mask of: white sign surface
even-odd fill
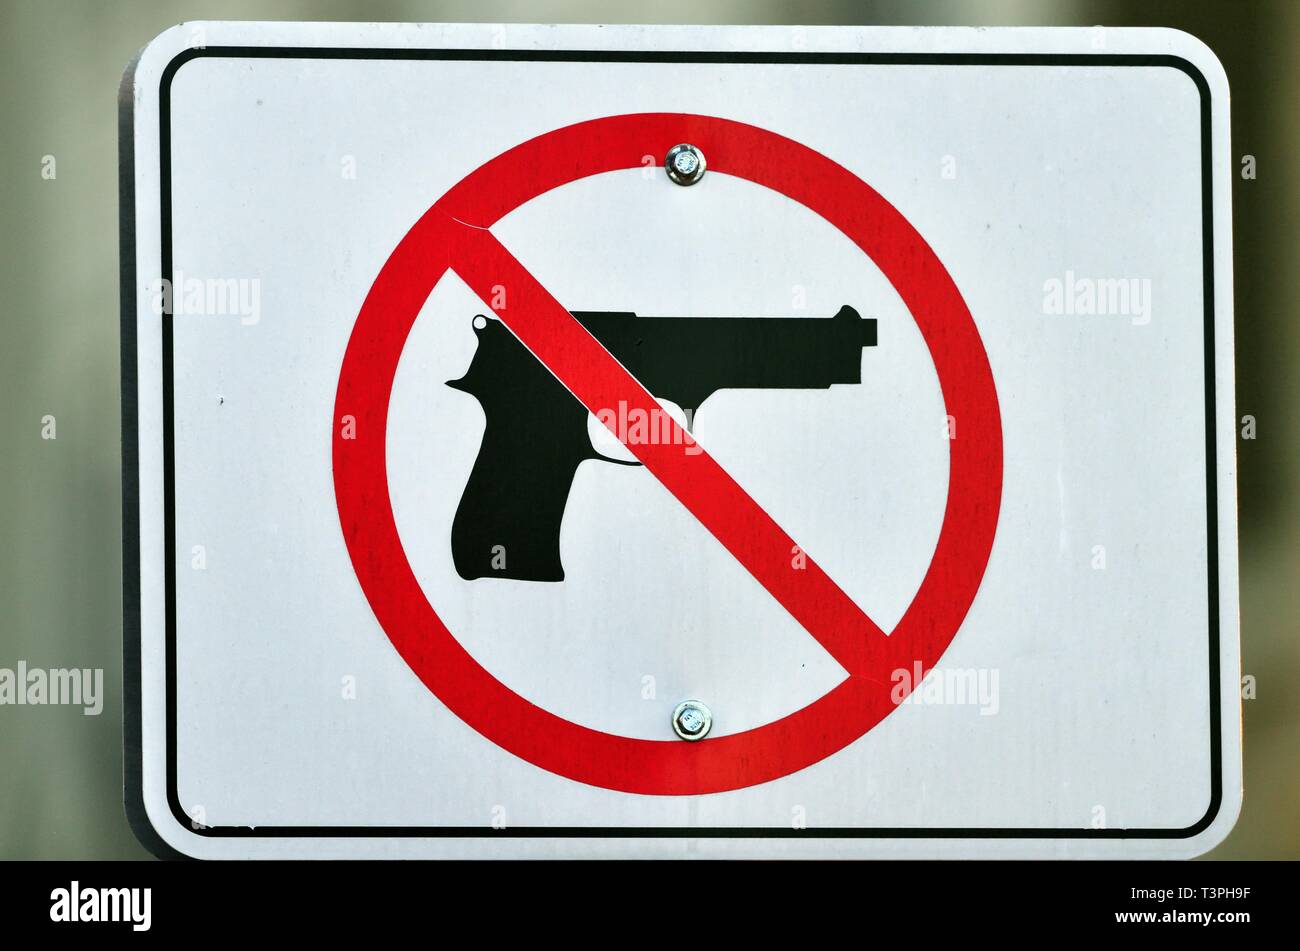
[[[147,840],[195,857],[674,857],[1187,856],[1205,852],[1232,828],[1241,798],[1227,80],[1207,48],[1178,31],[206,24],[178,25],[146,47],[123,82],[123,364],[127,546],[128,806]],[[685,187],[665,172],[667,149],[685,143],[704,157],[704,175]],[[706,706],[712,723],[698,742],[678,738],[673,711],[687,699]]]

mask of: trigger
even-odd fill
[[[594,414],[587,413],[587,430],[593,453],[593,458],[617,464],[634,466],[642,465],[632,453]]]

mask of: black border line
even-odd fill
[[[176,55],[163,70],[159,92],[162,273],[171,276],[170,86],[184,63],[200,57],[302,59],[534,62],[892,65],[1119,66],[1173,68],[1189,76],[1200,95],[1202,239],[1206,453],[1211,799],[1201,820],[1183,829],[979,828],[823,828],[803,829],[736,827],[668,828],[640,827],[521,827],[498,830],[487,827],[411,826],[232,826],[196,828],[180,804],[177,783],[174,467],[171,315],[163,316],[164,511],[166,528],[167,798],[172,815],[185,831],[208,837],[309,838],[762,838],[781,839],[864,838],[987,839],[1180,839],[1194,837],[1212,824],[1222,805],[1222,760],[1215,413],[1213,204],[1211,96],[1206,78],[1194,64],[1180,56],[1153,54],[1058,54],[818,53],[557,51],[245,47],[190,48]],[[134,213],[133,64],[128,67],[120,97],[119,162],[121,253],[124,575],[123,593],[127,811],[137,835],[156,853],[179,855],[159,839],[144,809],[141,765],[138,414],[136,403],[136,291]]]
[[[189,858],[168,844],[150,822],[144,802],[142,720],[142,682],[140,628],[140,580],[138,430],[138,388],[136,310],[137,253],[135,229],[135,208],[134,75],[142,54],[137,54],[125,68],[118,90],[119,288],[121,309],[120,356],[123,552],[123,727],[124,806],[128,822],[138,841],[157,857],[171,859]]]

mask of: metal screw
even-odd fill
[[[672,721],[673,729],[680,738],[689,741],[701,740],[709,733],[712,723],[711,713],[706,705],[697,700],[686,700],[679,704],[674,711]]]
[[[702,178],[706,170],[706,162],[703,153],[693,145],[683,143],[675,146],[668,152],[665,161],[665,168],[671,181],[679,185],[686,186],[693,185]]]

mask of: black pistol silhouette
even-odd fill
[[[588,458],[637,465],[603,456],[593,448],[587,428],[589,411],[499,320],[480,315],[473,318],[478,346],[466,375],[447,384],[478,398],[487,420],[482,444],[453,520],[451,542],[455,570],[466,580],[488,577],[556,583],[565,577],[558,546],[561,522],[577,466]],[[719,389],[816,389],[861,382],[861,348],[876,345],[876,321],[845,305],[831,318],[745,317],[638,317],[635,313],[574,311],[573,316],[654,396],[673,401],[690,414]]]

